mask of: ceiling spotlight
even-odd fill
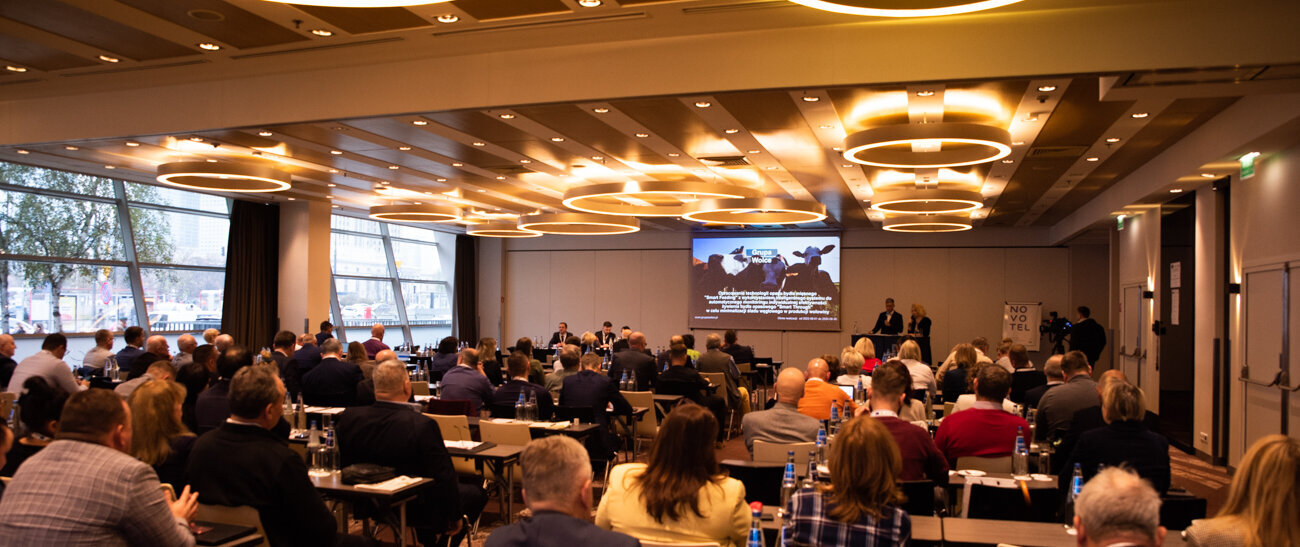
[[[816,102],[820,100],[820,97],[812,95],[805,95],[800,98],[805,102]]]
[[[521,159],[520,162],[522,164],[528,164],[532,162],[532,160],[528,159]]]
[[[591,159],[595,161],[600,161],[604,160],[604,157],[602,156],[592,156]]]
[[[399,169],[399,166],[395,165],[391,165],[387,167],[391,170],[395,170]]]
[[[818,126],[820,127],[818,128],[825,130],[829,130],[834,128],[834,126],[830,124],[823,124]]]
[[[1026,143],[1023,141],[1014,141],[1010,143],[1013,146],[1022,146]]]
[[[6,65],[6,69],[11,72],[22,73],[27,71],[28,69],[24,67],[12,65]]]
[[[424,126],[428,125],[429,122],[425,120],[414,120],[411,122],[413,125],[420,126]]]
[[[1179,188],[1174,188],[1170,190],[1170,193],[1179,193],[1183,192],[1183,190]]]
[[[115,166],[111,165],[104,165],[104,168],[107,169],[111,170],[116,168]]]
[[[759,154],[762,152],[759,150],[749,150],[748,149],[747,154],[754,155]]]
[[[1121,139],[1117,137],[1113,137],[1105,139],[1105,142],[1110,143],[1116,143],[1120,141]]]
[[[1084,161],[1092,162],[1096,162],[1100,160],[1100,158],[1098,157],[1089,157]]]
[[[775,166],[769,166],[765,168],[768,170],[776,170],[780,168],[776,166]]]
[[[928,97],[932,96],[936,93],[935,92],[931,90],[921,90],[916,93],[917,96],[922,97]]]
[[[438,22],[446,24],[454,23],[459,21],[459,16],[452,14],[443,14],[436,17]]]
[[[136,147],[140,146],[140,143],[131,141],[129,141],[125,143],[126,146],[131,147]]]
[[[454,167],[463,167],[463,163],[457,162],[453,162],[451,165]]]
[[[498,176],[497,175],[496,180],[506,180],[506,177],[504,176]]]
[[[1215,178],[1216,176],[1215,174],[1211,173],[1201,173],[1200,176],[1204,178]]]
[[[1045,86],[1040,86],[1036,89],[1040,92],[1049,92],[1054,91],[1058,88],[1053,85],[1043,85]]]
[[[1149,113],[1145,112],[1137,112],[1139,113],[1134,113],[1130,116],[1135,119],[1140,119],[1145,118],[1149,116]]]
[[[207,162],[184,161],[160,164],[157,169],[157,180],[162,183],[189,189],[251,193],[274,192],[290,189],[291,175],[274,163],[261,161],[256,163],[236,162]]]
[[[20,149],[16,150],[16,154],[25,155],[29,154],[31,153],[27,150],[23,149]]]
[[[444,178],[437,178],[436,181],[439,182],[447,182],[448,179]]]
[[[729,134],[735,134],[739,132],[741,130],[732,128],[724,130],[724,133]]]
[[[711,106],[711,103],[707,101],[697,101],[694,105],[700,108],[706,108]]]
[[[503,113],[498,116],[502,119],[511,119],[516,118],[514,114],[507,113]]]
[[[478,147],[482,147],[486,146],[486,143],[480,141],[476,141],[472,143],[473,146]]]
[[[216,51],[221,49],[221,46],[217,44],[209,42],[204,42],[196,44],[198,48],[208,51]]]
[[[564,142],[565,138],[556,136],[558,137],[552,137],[550,140],[553,142]]]
[[[332,150],[331,149],[330,154],[335,155],[342,155],[344,152],[340,150]]]
[[[331,205],[332,208],[341,208],[341,206],[336,204]]]
[[[1015,163],[1015,160],[1009,159],[1006,159],[1002,160],[1003,165],[1004,164],[1011,164]]]
[[[97,55],[100,60],[110,63],[117,63],[121,60],[118,58],[103,54]]]
[[[69,151],[75,151],[79,150],[79,147],[72,145],[66,145],[64,148]]]
[[[412,149],[412,147],[408,146],[399,146],[398,149],[400,151],[408,151]]]
[[[335,35],[332,31],[325,29],[312,29],[310,32],[315,35],[323,37],[329,37]]]
[[[583,7],[588,7],[588,8],[601,6],[603,4],[602,0],[578,0],[578,4]]]
[[[611,110],[609,108],[599,107],[595,108],[593,108],[593,112],[598,113],[607,113]]]
[[[648,138],[650,135],[648,133],[638,132],[639,133],[635,133],[635,137],[640,138]]]
[[[674,152],[666,154],[670,157],[680,157],[680,153],[679,153]]]
[[[273,135],[273,133],[269,131],[263,130],[258,132],[258,135],[264,137],[269,137]]]
[[[190,137],[189,140],[195,142],[203,142],[203,138],[195,136],[196,137]]]

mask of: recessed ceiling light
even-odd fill
[[[110,63],[116,63],[121,60],[118,58],[103,54],[97,55],[100,60]]]
[[[67,145],[66,144],[65,149],[69,151],[75,151],[79,150],[79,147],[71,145]]]
[[[921,90],[916,93],[917,96],[922,97],[928,97],[932,96],[936,93],[935,92],[931,90]]]
[[[675,153],[668,153],[667,155],[670,157],[680,157],[680,155],[681,154],[673,152]]]
[[[1098,157],[1090,157],[1086,158],[1086,161],[1091,162],[1095,162],[1099,161],[1100,158]]]
[[[412,149],[412,147],[408,146],[400,146],[399,145],[398,150],[403,151],[408,151]]]
[[[520,162],[522,164],[528,164],[532,162],[530,159],[521,159]]]
[[[711,106],[711,103],[707,101],[697,101],[694,105],[700,108],[706,108]]]
[[[28,150],[22,149],[18,149],[20,150],[16,150],[16,153],[22,155],[26,155],[30,153]]]
[[[601,161],[605,158],[602,156],[592,156],[591,159],[595,161]]]
[[[804,95],[803,97],[802,95],[802,100],[806,102],[816,102],[820,100],[820,97],[816,96]]]
[[[1175,188],[1170,190],[1170,193],[1179,193],[1183,192],[1183,190],[1179,188]]]
[[[331,205],[332,208],[341,208],[341,206],[336,204]]]
[[[1132,118],[1137,119],[1145,118],[1149,116],[1149,113],[1145,112],[1139,112],[1137,113],[1133,113],[1131,116]]]
[[[334,33],[332,31],[325,29],[312,29],[310,32],[315,35],[323,37],[328,37],[333,36]]]
[[[104,165],[105,170],[106,169],[110,169],[111,170],[117,168],[113,165]]]
[[[511,119],[516,118],[514,114],[507,113],[503,113],[498,116],[502,119]]]
[[[1023,141],[1014,141],[1010,143],[1013,146],[1022,146],[1026,143]]]
[[[583,7],[597,7],[603,4],[602,0],[578,0],[578,4]]]
[[[596,107],[598,108],[593,108],[593,112],[598,113],[607,113],[610,111],[608,108],[600,107]]]
[[[217,44],[209,42],[204,42],[196,44],[198,48],[208,51],[216,51],[221,49],[221,46]]]
[[[463,163],[455,162],[451,164],[454,167],[462,167],[463,165]]]
[[[473,146],[478,147],[482,147],[486,146],[486,143],[480,141],[476,141],[472,143]]]
[[[424,120],[414,120],[411,122],[413,125],[420,126],[424,126],[428,124],[428,121]]]
[[[476,192],[482,193],[486,192],[486,190],[481,188],[477,189],[476,188]]]
[[[1015,163],[1015,160],[1007,159],[1003,160],[1002,159],[1002,163],[1007,164],[1011,164]]]
[[[217,160],[215,159],[210,158],[205,160],[208,163],[217,163]]]
[[[748,150],[747,153],[752,155],[756,154],[760,154],[762,152],[759,150]]]
[[[560,137],[552,137],[550,140],[553,142],[564,142],[566,138]]]
[[[769,166],[765,168],[768,170],[775,170],[780,169],[776,166]]]
[[[337,150],[332,150],[331,149],[330,154],[335,155],[342,155],[343,153],[343,151]]]
[[[1113,137],[1105,139],[1105,142],[1109,143],[1113,143],[1120,142],[1121,139],[1117,137]]]
[[[840,147],[833,147],[832,150],[838,152],[842,152],[844,148]]]
[[[732,128],[730,129],[723,130],[727,134],[735,134],[739,132],[741,130]]]
[[[447,182],[447,179],[445,178],[437,178],[436,181],[439,182]]]
[[[496,179],[499,180],[504,180],[507,178],[504,176],[497,176]]]
[[[829,124],[823,124],[818,126],[820,127],[818,128],[825,130],[829,130],[834,128],[834,126]]]
[[[195,142],[203,142],[203,137],[199,137],[195,136],[197,137],[190,137],[189,140]]]
[[[395,170],[399,169],[399,166],[395,165],[391,165],[387,167],[391,170]]]
[[[140,143],[131,141],[129,141],[125,143],[126,146],[131,147],[136,147],[140,146]]]
[[[290,201],[295,201],[295,198],[293,197],[288,197],[287,200]]]
[[[388,185],[391,183],[388,181],[380,181],[380,184],[383,185]]]
[[[331,200],[335,198],[333,195],[327,195],[326,198]]]
[[[638,132],[639,133],[635,133],[635,137],[640,138],[648,138],[650,135],[648,133]]]
[[[854,165],[852,164],[841,164],[841,167],[844,168],[850,168]]]
[[[21,73],[26,72],[28,69],[24,67],[11,65],[6,65],[6,69],[12,72]]]
[[[258,135],[260,136],[267,137],[271,136],[274,134],[272,132],[263,130],[264,131],[259,131]]]
[[[1043,85],[1045,86],[1040,86],[1036,89],[1040,92],[1049,92],[1054,91],[1058,88],[1053,85]]]
[[[459,21],[459,16],[452,14],[443,14],[436,17],[438,22],[447,24],[454,23]]]
[[[1211,173],[1201,173],[1200,176],[1204,178],[1215,178],[1216,176],[1215,174]]]

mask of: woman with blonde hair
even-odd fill
[[[907,329],[907,333],[923,337],[929,337],[931,328],[931,322],[926,313],[924,306],[918,303],[914,303],[911,307],[911,317]]]
[[[151,380],[143,384],[131,394],[130,405],[133,434],[130,450],[131,455],[144,463],[154,467],[160,482],[170,484],[178,491],[185,485],[184,476],[188,456],[196,438],[181,421],[182,403],[186,397],[186,388],[181,384],[167,380]]]
[[[975,377],[974,370],[976,363],[976,350],[971,344],[964,343],[955,345],[953,350],[955,365],[946,372],[941,379],[942,383],[943,401],[948,402],[955,402],[960,395],[967,393],[973,393],[972,381]]]
[[[505,382],[502,364],[497,359],[497,341],[493,338],[489,337],[479,338],[476,350],[479,357],[481,366],[485,374],[493,386],[498,386]]]
[[[726,476],[717,463],[714,446],[718,425],[712,413],[702,406],[688,403],[676,407],[660,425],[656,439],[650,451],[648,464],[635,463],[619,465],[613,469],[606,492],[601,498],[595,520],[597,526],[649,541],[686,543],[717,542],[723,547],[745,546],[751,511],[745,502],[745,487],[740,481]]]
[[[369,362],[368,356],[363,344],[361,342],[353,341],[347,347],[347,353],[346,360],[359,366],[368,362]]]
[[[1231,482],[1226,501],[1214,518],[1194,521],[1184,532],[1188,545],[1206,547],[1252,547],[1300,545],[1300,520],[1297,516],[1297,509],[1300,505],[1300,440],[1279,434],[1259,438],[1248,450]]]
[[[881,364],[881,360],[877,358],[873,342],[867,336],[863,336],[854,344],[854,349],[864,357],[864,363],[861,370],[863,374],[871,374],[875,367]]]
[[[928,364],[921,362],[922,354],[919,346],[915,340],[906,340],[900,347],[898,357],[908,369],[913,379],[912,388],[914,392],[926,391],[929,395],[930,401],[934,399],[937,392],[937,384],[934,373]],[[916,398],[923,398],[917,393]]]
[[[900,452],[889,430],[877,420],[865,415],[854,418],[842,426],[830,448],[829,464],[831,483],[811,490],[800,490],[791,497],[787,511],[787,544],[800,545],[901,545],[909,542],[911,529],[910,516],[898,506],[905,500],[896,482],[902,466]]]

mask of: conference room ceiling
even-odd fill
[[[259,158],[277,161],[294,175],[293,189],[260,199],[329,200],[340,208],[359,212],[383,203],[447,200],[487,217],[567,210],[561,202],[565,190],[590,183],[634,181],[728,182],[759,189],[767,196],[820,201],[831,216],[810,228],[878,228],[881,218],[869,205],[875,190],[894,183],[897,173],[846,161],[839,151],[847,134],[887,124],[969,122],[1009,129],[1013,143],[1011,156],[992,163],[953,169],[984,196],[983,207],[971,213],[975,226],[1051,226],[1224,110],[1248,90],[1207,92],[1216,83],[1297,81],[1295,65],[878,85],[749,90],[416,113],[349,119],[323,118],[309,122],[67,142],[32,143],[0,149],[0,159],[140,181],[152,181],[158,163],[198,159]],[[573,0],[462,0],[419,7],[359,10],[297,6],[254,0],[48,0],[40,2],[0,1],[0,63],[23,70],[0,70],[0,90],[39,89],[83,78],[126,79],[165,74],[224,74],[238,71],[241,62],[295,54],[305,59],[435,36],[448,54],[489,49],[507,35],[515,48],[533,41],[594,40],[622,25],[659,17],[693,29],[705,23],[690,16],[725,16],[737,28],[767,29],[779,24],[822,24],[832,15],[774,1],[738,2],[606,0],[602,6],[586,9]],[[643,229],[677,230],[698,228],[694,221],[643,219]],[[659,22],[656,32],[688,32]],[[1032,10],[1029,1],[1006,9]],[[199,49],[199,43],[219,46],[214,52]]]

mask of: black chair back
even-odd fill
[[[935,483],[930,480],[916,480],[914,481],[900,481],[899,485],[906,499],[902,507],[909,515],[922,516],[931,516],[935,514]]]
[[[442,415],[464,415],[468,417],[473,417],[477,415],[474,411],[472,401],[463,399],[428,399],[425,404],[427,413]]]
[[[554,413],[555,421],[571,421],[576,418],[582,423],[596,423],[595,416],[595,411],[592,407],[586,406],[571,406],[559,405],[554,408]]]
[[[967,485],[966,488],[972,488],[966,517],[999,520],[1010,520],[1034,522],[1056,522],[1056,514],[1060,501],[1060,491],[1053,488],[1028,490],[1028,500],[1021,488],[1001,488],[984,485]]]
[[[668,395],[677,395],[682,396],[684,400],[699,401],[701,397],[701,387],[693,382],[675,381],[667,381],[660,379],[655,385],[654,393]]]
[[[516,417],[515,410],[515,405],[510,403],[490,403],[486,405],[491,414],[491,418],[507,418],[512,419]]]
[[[720,463],[721,467],[729,473],[730,477],[739,480],[745,485],[747,502],[760,501],[766,506],[780,506],[780,488],[784,470],[784,464],[779,463],[761,464],[754,463],[724,460]]]
[[[1207,499],[1186,495],[1170,494],[1162,498],[1161,513],[1160,518],[1162,526],[1169,530],[1182,530],[1190,526],[1192,520],[1207,518]]]

